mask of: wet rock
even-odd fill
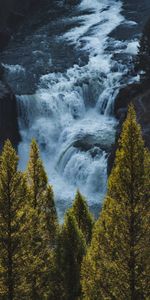
[[[18,124],[17,107],[16,98],[10,88],[4,81],[0,80],[0,149],[2,148],[3,144],[6,139],[10,139],[15,148],[16,148],[20,140],[20,136],[19,131]]]
[[[136,111],[137,116],[137,120],[141,126],[142,130],[142,132],[146,147],[150,148],[150,89],[149,84],[150,83],[147,82],[143,83],[137,83],[126,86],[120,90],[115,102],[114,111],[115,116],[119,121],[119,122],[116,134],[116,141],[111,150],[108,161],[108,174],[110,174],[114,162],[116,150],[118,146],[118,141],[122,129],[122,125],[125,119],[127,114],[128,106],[131,102],[133,103]]]
[[[112,139],[111,135],[109,138],[98,136],[100,137],[93,136],[95,135],[87,134],[73,143],[73,146],[79,149],[81,150],[79,151],[89,151],[89,149],[92,157],[93,155],[93,157],[97,155],[99,151],[106,151],[104,152],[109,153],[112,145]],[[92,151],[93,149],[93,153]],[[107,136],[107,133],[106,134]]]
[[[125,118],[127,111],[128,106],[131,101],[133,101],[133,99],[143,92],[144,92],[144,88],[142,85],[136,84],[133,84],[126,86],[120,89],[119,93],[116,98],[114,108],[114,113],[116,118],[120,120]]]

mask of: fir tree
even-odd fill
[[[30,293],[29,298],[38,300],[39,299],[48,299],[48,295],[52,294],[51,290],[53,283],[53,275],[55,267],[54,264],[55,251],[55,247],[57,232],[58,225],[57,220],[57,215],[54,201],[54,197],[52,187],[48,185],[48,181],[40,155],[38,147],[34,139],[31,144],[30,156],[28,166],[26,173],[29,191],[30,198],[29,205],[29,210],[30,214],[29,219],[29,228],[28,235],[29,233],[28,254],[29,265],[28,274],[28,283],[30,286]]]
[[[18,157],[10,142],[6,140],[1,157],[0,184],[0,299],[8,299],[10,300],[22,298],[26,295],[26,287],[27,289],[26,281],[24,275],[27,262],[26,258],[26,254],[23,247],[23,242],[26,238],[26,232],[25,228],[26,220],[26,211],[25,209],[27,193],[26,184],[22,174],[17,171]]]
[[[40,157],[40,154],[38,146],[35,140],[33,140],[31,144],[30,152],[30,156],[27,169],[26,174],[28,185],[30,196],[30,201],[31,207],[35,209],[39,214],[39,218],[40,217],[42,213],[43,219],[43,220],[45,231],[49,232],[49,239],[51,239],[51,243],[53,243],[54,237],[55,237],[58,226],[57,212],[56,210],[54,198],[53,188],[48,183],[48,179],[44,168],[43,163]]]
[[[29,188],[30,186],[30,191],[32,200],[32,204],[34,208],[41,209],[43,202],[43,194],[45,191],[47,187],[48,181],[47,177],[42,161],[40,157],[39,149],[37,144],[35,140],[32,140],[31,146],[30,149],[30,156],[27,168],[26,174],[28,182]]]
[[[115,164],[109,179],[108,187],[108,191],[100,217],[95,226],[91,244],[83,263],[82,268],[82,286],[84,295],[83,299],[90,300],[108,299],[121,300],[136,300],[149,299],[150,291],[148,282],[150,269],[149,267],[150,263],[150,232],[149,228],[150,204],[150,153],[145,149],[141,134],[141,130],[136,121],[136,117],[134,109],[130,105],[127,118],[124,124],[118,150],[116,154]]]
[[[49,233],[47,229],[45,218],[45,214],[43,211],[39,212],[34,208],[29,208],[28,211],[28,215],[29,219],[28,224],[28,242],[26,246],[27,250],[28,258],[28,268],[26,273],[27,283],[29,287],[28,298],[33,300],[44,299],[49,299],[48,296],[52,293],[53,289],[53,277],[55,274],[55,264],[54,266],[55,258],[55,250],[52,246],[51,241],[49,238]]]
[[[65,220],[61,230],[59,240],[57,252],[58,274],[58,286],[59,290],[56,298],[63,300],[75,300],[79,298],[81,290],[80,281],[80,272],[82,259],[85,252],[86,247],[86,243],[82,233],[78,226],[75,218],[69,210],[65,216]]]
[[[81,194],[78,190],[71,210],[77,222],[79,228],[82,232],[87,243],[87,244],[90,243],[92,234],[92,230],[94,222],[94,219],[92,215],[89,210],[87,203],[85,199]]]
[[[55,203],[53,190],[52,186],[48,185],[48,186],[45,192],[45,214],[44,212],[45,217],[45,221],[44,221],[46,228],[45,228],[48,232],[48,238],[50,243],[52,247],[55,246],[57,238],[58,228],[58,220],[56,208]]]

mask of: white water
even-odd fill
[[[77,9],[81,14],[73,19],[81,23],[61,36],[57,36],[57,39],[67,43],[73,44],[75,48],[88,53],[89,59],[87,65],[81,67],[76,64],[63,73],[51,73],[41,77],[37,91],[34,95],[26,95],[18,96],[18,102],[20,114],[20,128],[22,139],[19,148],[19,153],[21,157],[21,168],[24,168],[27,161],[30,141],[34,136],[39,144],[51,185],[53,185],[60,213],[71,204],[75,192],[78,187],[87,198],[90,205],[101,202],[106,192],[107,170],[107,153],[114,141],[116,121],[113,117],[113,103],[119,87],[121,78],[126,72],[126,67],[112,60],[112,52],[105,50],[110,43],[116,53],[125,48],[123,43],[108,38],[109,33],[121,23],[124,19],[121,14],[121,2],[113,0],[83,0]],[[125,52],[136,48],[134,44],[126,45]],[[70,22],[69,18],[66,22]]]

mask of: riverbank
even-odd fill
[[[128,105],[132,102],[134,104],[137,115],[137,119],[141,126],[144,140],[147,147],[150,148],[150,104],[149,100],[150,96],[150,91],[149,84],[138,81],[134,83],[130,84],[124,84],[120,90],[115,100],[114,109],[114,115],[119,121],[116,132],[116,141],[113,147],[108,160],[108,174],[110,173],[112,168],[115,157],[115,152],[117,148],[121,130],[122,130],[122,125],[126,117]],[[134,41],[139,40],[142,34],[143,29],[146,23],[150,16],[150,4],[149,0],[137,1],[132,0],[128,1],[129,0],[123,0],[123,10],[122,12],[126,19],[130,20],[135,23],[135,26],[130,26],[130,24],[122,24],[115,29],[110,35],[121,40],[128,39],[132,37],[133,43],[129,46],[134,53]],[[131,64],[135,64],[132,61],[131,59]]]

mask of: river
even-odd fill
[[[110,149],[115,140],[117,122],[113,114],[114,101],[119,89],[122,85],[135,80],[129,73],[129,66],[132,56],[137,53],[138,39],[136,35],[121,39],[111,34],[120,24],[125,24],[128,29],[135,28],[137,24],[134,20],[126,18],[122,13],[122,2],[115,0],[83,0],[76,5],[64,7],[64,1],[57,1],[53,8],[50,3],[46,10],[40,11],[38,15],[28,22],[28,26],[24,23],[21,28],[2,55],[2,61],[7,74],[7,79],[13,88],[17,96],[19,116],[19,124],[22,141],[19,146],[20,168],[24,170],[28,157],[29,145],[32,138],[36,139],[40,147],[41,153],[50,182],[53,186],[55,194],[58,211],[61,216],[64,212],[71,204],[75,193],[78,188],[86,197],[91,208],[97,213],[106,192],[107,184],[107,161]]]

